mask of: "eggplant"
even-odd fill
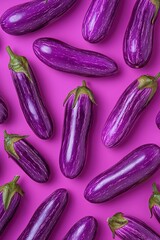
[[[160,4],[159,0],[137,0],[134,7],[128,26],[125,34],[123,46],[123,51],[124,57],[126,64],[133,68],[141,68],[145,66],[149,61],[152,53],[153,44],[154,28],[157,16],[159,11],[160,5]]]
[[[149,206],[151,214],[152,217],[154,215],[160,224],[160,192],[159,192],[157,187],[155,183],[153,185],[153,193],[149,200]]]
[[[22,240],[26,239],[35,240],[48,240],[49,237],[54,227],[61,216],[65,208],[68,201],[68,194],[66,189],[58,189],[49,196],[37,209],[33,215],[27,226],[17,240]]]
[[[137,119],[143,111],[148,105],[155,94],[157,90],[157,80],[160,76],[159,73],[156,77],[145,75],[142,76],[137,79],[130,84],[120,97],[105,123],[104,127],[102,131],[102,141],[106,147],[114,147],[122,142],[128,134],[129,134]]]
[[[160,240],[160,236],[152,229],[142,221],[137,218],[130,216],[126,216],[122,213],[120,212],[118,213],[117,213],[112,217],[108,219],[108,224],[113,234],[113,238],[114,238],[116,234],[120,239],[131,240]]]
[[[85,40],[91,43],[96,43],[104,39],[109,34],[113,21],[115,17],[116,13],[120,0],[92,0],[92,1],[86,14],[83,22],[82,29],[82,34]]]
[[[19,165],[30,178],[35,181],[40,183],[47,182],[49,178],[50,173],[48,165],[38,151],[30,144],[25,140],[27,136],[22,136],[15,134],[8,134],[5,130],[4,135],[4,145],[5,149],[9,156],[10,157]]]
[[[160,167],[160,147],[154,144],[147,144],[139,147],[134,150],[127,155],[120,161],[114,165],[110,168],[100,174],[91,181],[87,186],[84,193],[85,199],[93,203],[101,203],[110,200],[127,191],[131,188],[146,180],[154,174]]]
[[[33,45],[33,49],[36,56],[44,63],[53,69],[74,74],[90,77],[103,77],[112,75],[116,73],[118,69],[117,65],[113,60],[106,56],[102,54],[95,52],[87,50],[80,49],[58,40],[49,38],[41,38],[34,41]]]
[[[13,35],[21,35],[35,31],[40,29],[47,25],[50,21],[55,21],[73,6],[76,1],[77,0],[35,0],[31,1],[14,6],[5,11],[3,15],[2,14],[0,23],[3,30],[7,33]]]
[[[32,70],[26,58],[25,57],[14,54],[10,47],[7,47],[7,51],[10,57],[9,70],[10,68],[12,78],[15,86],[21,107],[22,110],[26,120],[28,124],[36,135],[40,138],[43,139],[49,139],[53,134],[53,124],[50,116],[42,100],[36,80]]]
[[[156,117],[156,124],[159,129],[160,129],[160,111],[159,111]]]
[[[65,236],[63,239],[64,240],[94,240],[96,235],[97,227],[98,224],[95,218],[91,216],[88,216],[81,219],[73,225],[73,226]]]
[[[6,105],[4,101],[0,98],[0,124],[4,123],[6,121],[8,117],[8,110]]]
[[[93,94],[86,84],[84,80],[82,87],[78,87],[70,92],[67,97],[65,101],[66,104],[65,111],[63,130],[63,134],[60,155],[59,162],[60,168],[64,176],[71,179],[76,177],[80,174],[83,169],[85,163],[86,155],[86,149],[87,141],[89,130],[91,124],[92,112],[92,106],[95,102]]]
[[[20,177],[19,176],[15,176],[13,180],[10,182],[2,186],[0,186],[0,235],[1,235],[7,226],[10,221],[13,217],[21,201],[22,195],[23,197],[23,192],[19,184],[17,184],[18,181]]]

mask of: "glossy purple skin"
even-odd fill
[[[151,95],[152,89],[150,88],[145,88],[142,90],[138,89],[138,84],[139,86],[138,80],[136,80],[131,83],[120,97],[118,101],[109,116],[106,122],[102,131],[102,141],[106,147],[114,147],[122,142],[129,133],[134,125],[137,119],[145,108],[146,108],[150,101],[149,100]]]
[[[61,148],[59,161],[60,167],[61,170],[64,175],[65,176],[72,179],[73,178],[77,177],[81,172],[84,166],[86,158],[86,151],[87,139],[91,121],[92,113],[92,103],[88,96],[83,94],[79,98],[77,102],[75,107],[73,108],[74,95],[71,95],[71,96],[67,101],[65,109],[65,114],[63,128],[63,134]]]
[[[26,120],[28,124],[36,135],[40,138],[43,139],[49,139],[53,134],[53,124],[50,116],[42,100],[40,92],[35,78],[31,68],[29,66],[29,71],[31,75],[31,81],[24,73],[20,72],[16,72],[12,70],[11,71],[12,77],[17,93],[21,107],[22,110]]]
[[[8,117],[8,110],[6,105],[2,99],[0,99],[0,123],[1,125],[4,121],[5,122]]]
[[[25,140],[20,140],[14,143],[14,149],[18,156],[20,158],[18,159],[10,154],[9,155],[10,157],[16,161],[16,162],[24,171],[30,178],[37,182],[43,183],[48,181],[50,173],[49,168],[47,164],[43,158],[37,150]]]
[[[96,43],[100,41],[106,37],[109,33],[114,19],[116,14],[116,11],[120,1],[118,0],[92,0],[92,1],[86,14],[83,23],[82,30],[82,34],[85,40],[92,43]]]
[[[154,205],[151,210],[153,215],[155,216],[159,223],[160,223],[160,206],[158,205]]]
[[[117,65],[113,60],[106,56],[102,54],[95,52],[87,50],[76,48],[56,39],[46,38],[41,38],[36,40],[33,44],[33,48],[34,52],[39,59],[44,63],[54,69],[57,70],[74,74],[90,77],[102,77],[109,76],[116,73],[118,69]]]
[[[4,31],[9,34],[16,35],[20,35],[35,31],[43,27],[49,23],[50,21],[54,21],[56,20],[72,7],[76,0],[34,0],[9,8],[1,17],[1,26]]]
[[[88,216],[81,219],[76,223],[73,226],[66,235],[63,239],[64,240],[94,240],[96,235],[97,227],[97,222],[95,218],[90,216]]]
[[[135,217],[125,216],[125,220],[126,218],[128,221],[128,223],[124,226],[116,230],[115,229],[115,233],[120,239],[131,240],[160,240],[160,236],[153,230],[143,222]]]
[[[4,209],[4,206],[2,196],[2,191],[0,194],[0,236],[4,230],[7,226],[10,221],[14,215],[16,211],[16,210],[20,203],[21,197],[19,193],[15,193],[7,210]]]
[[[48,240],[51,233],[53,229],[63,212],[66,206],[68,199],[68,195],[67,190],[63,189],[58,189],[49,196],[37,209],[26,227],[20,236],[17,240],[31,239],[34,240]]]
[[[156,124],[159,129],[160,129],[160,111],[159,111],[156,117]]]
[[[147,144],[139,147],[134,150],[126,156],[120,161],[107,170],[103,172],[92,180],[87,186],[84,193],[85,198],[89,201],[93,203],[101,203],[112,199],[125,192],[131,188],[146,180],[154,174],[160,167],[160,149],[157,145],[151,144]]]
[[[152,23],[152,21],[156,11],[156,7],[155,6],[151,1],[152,0],[137,0],[134,7],[125,35],[124,40],[123,48],[124,58],[126,62],[130,67],[135,68],[139,68],[143,67],[147,64],[150,59],[152,51],[153,43],[154,23]]]

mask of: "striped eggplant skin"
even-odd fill
[[[21,201],[22,195],[23,197],[23,192],[21,188],[17,183],[19,176],[16,176],[13,180],[13,181],[6,184],[0,187],[0,236],[6,228],[8,224],[13,217]]]
[[[64,240],[94,240],[95,238],[98,225],[98,224],[95,218],[91,216],[88,216],[81,219],[77,222],[76,222],[63,239]]]
[[[50,138],[53,134],[53,124],[50,116],[43,102],[34,74],[26,58],[14,54],[10,47],[7,47],[7,50],[10,56],[10,60],[9,67],[14,85],[18,96],[20,105],[25,118],[28,124],[35,134],[40,138],[45,140]]]
[[[82,34],[85,40],[91,43],[96,43],[102,40],[109,34],[113,21],[115,17],[116,13],[120,0],[92,0],[92,1],[86,14],[83,22],[82,29]]]
[[[160,193],[155,183],[153,185],[153,193],[149,200],[149,210],[150,208],[151,216],[153,216],[153,214],[158,221],[160,224]]]
[[[95,203],[100,203],[108,201],[113,199],[121,194],[126,192],[130,189],[136,186],[140,183],[146,180],[154,174],[160,167],[160,147],[154,144],[147,144],[139,147],[134,150],[127,155],[120,161],[114,165],[110,168],[100,174],[91,181],[87,186],[84,193],[85,198],[90,202]]]
[[[117,73],[118,69],[117,65],[113,60],[106,56],[102,54],[95,52],[74,47],[56,39],[46,38],[41,38],[34,41],[33,45],[33,49],[36,56],[44,63],[53,69],[74,74],[90,77],[103,77],[112,75],[116,73]]]
[[[120,239],[127,240],[160,240],[160,236],[152,229],[142,221],[132,216],[126,216],[122,213],[117,213],[112,217],[108,219],[108,224],[110,228],[113,233],[113,238],[114,238],[116,234]]]
[[[145,66],[148,62],[150,59],[152,53],[153,43],[154,28],[157,15],[160,7],[160,3],[159,0],[137,0],[134,7],[124,38],[123,51],[125,61],[130,67],[135,68],[141,68]]]
[[[0,124],[4,123],[6,121],[8,117],[8,110],[6,105],[4,101],[0,98]]]
[[[76,1],[77,0],[35,0],[14,6],[5,11],[3,15],[1,16],[0,23],[3,30],[7,33],[13,35],[21,35],[29,33],[40,29],[47,25],[50,21],[55,21],[73,6]]]
[[[87,140],[92,118],[92,106],[95,102],[93,94],[90,89],[86,86],[86,84],[83,80],[83,87],[78,87],[70,92],[67,97],[65,101],[65,112],[63,128],[63,132],[59,163],[62,174],[68,178],[72,179],[78,176],[82,171],[85,163],[86,157]]]
[[[58,189],[49,196],[37,209],[33,215],[27,226],[17,240],[48,240],[51,233],[54,227],[61,216],[65,208],[68,201],[68,194],[66,189]]]
[[[116,104],[106,121],[106,122],[102,131],[102,141],[106,147],[114,147],[121,143],[131,131],[136,121],[143,111],[148,105],[155,94],[157,90],[157,78],[159,78],[159,74],[155,77],[145,75],[132,82],[122,94]]]
[[[30,178],[35,181],[41,183],[47,182],[49,178],[50,174],[49,168],[46,162],[39,152],[27,141],[25,140],[26,136],[22,136],[14,134],[8,134],[5,130],[4,139],[4,145],[5,149],[9,156],[10,157],[19,165]]]

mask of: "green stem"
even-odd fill
[[[86,81],[84,79],[82,82],[82,86],[85,87],[86,87]]]
[[[155,76],[155,80],[158,80],[160,77],[160,72]]]
[[[14,59],[16,55],[15,55],[10,46],[7,46],[6,49],[9,55],[12,60]]]
[[[158,194],[159,193],[156,183],[153,183],[152,188],[153,186],[153,192],[154,194]]]
[[[6,50],[8,53],[10,57],[9,68],[10,69],[11,69],[15,72],[20,73],[24,73],[29,80],[32,81],[32,77],[31,76],[28,62],[26,58],[22,56],[18,55],[15,54],[12,50],[10,46],[8,46],[7,45]]]
[[[13,180],[14,183],[17,183],[20,178],[20,176],[15,176]]]

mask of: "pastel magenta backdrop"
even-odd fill
[[[160,186],[160,171],[155,174],[152,178],[110,202],[98,205],[92,204],[86,201],[83,196],[83,192],[86,185],[93,177],[114,164],[133,149],[145,143],[155,143],[160,145],[160,132],[155,124],[155,118],[157,113],[160,109],[160,91],[158,91],[152,102],[144,112],[136,124],[132,132],[123,144],[114,149],[108,149],[104,147],[101,141],[101,132],[106,118],[112,109],[120,95],[131,82],[142,74],[157,74],[160,70],[160,17],[157,21],[155,29],[155,35],[153,52],[152,57],[149,63],[145,68],[138,70],[132,69],[126,65],[123,59],[122,48],[123,39],[125,30],[128,23],[135,0],[122,0],[111,32],[109,37],[99,44],[93,45],[88,43],[82,38],[81,31],[82,22],[91,0],[78,0],[77,3],[67,14],[57,21],[38,31],[24,36],[9,36],[0,29],[0,95],[5,99],[8,104],[9,112],[9,118],[7,122],[0,126],[0,185],[12,179],[15,174],[22,176],[19,182],[22,186],[25,194],[15,215],[0,239],[5,240],[16,240],[30,219],[35,210],[44,199],[52,192],[58,188],[65,187],[69,192],[69,200],[68,205],[60,220],[54,229],[50,239],[55,240],[61,240],[65,234],[76,221],[87,215],[92,215],[98,220],[99,226],[96,240],[112,240],[112,235],[106,223],[106,219],[118,211],[138,217],[144,221],[160,233],[159,225],[155,219],[150,219],[150,213],[148,207],[148,200],[152,191],[152,183],[156,181]],[[71,180],[65,178],[61,173],[59,169],[59,154],[61,141],[64,111],[63,102],[68,92],[79,85],[84,78],[87,82],[89,87],[93,90],[97,104],[94,109],[94,119],[89,138],[87,162],[82,174],[77,179]],[[103,78],[85,78],[56,71],[46,66],[37,59],[33,52],[32,47],[33,41],[40,37],[53,37],[64,41],[77,47],[98,51],[109,56],[115,60],[119,66],[119,73],[113,77]],[[54,121],[55,133],[53,139],[46,141],[41,140],[35,136],[27,124],[20,108],[18,100],[8,68],[8,64],[9,58],[5,49],[7,45],[10,45],[16,53],[27,57],[34,71],[46,104]],[[45,184],[39,184],[31,180],[7,155],[4,150],[3,143],[3,131],[6,129],[9,133],[26,134],[31,136],[27,139],[44,155],[51,168],[51,178],[49,182]],[[12,6],[19,3],[25,2],[25,0],[6,0],[1,2],[0,15],[7,9]]]

